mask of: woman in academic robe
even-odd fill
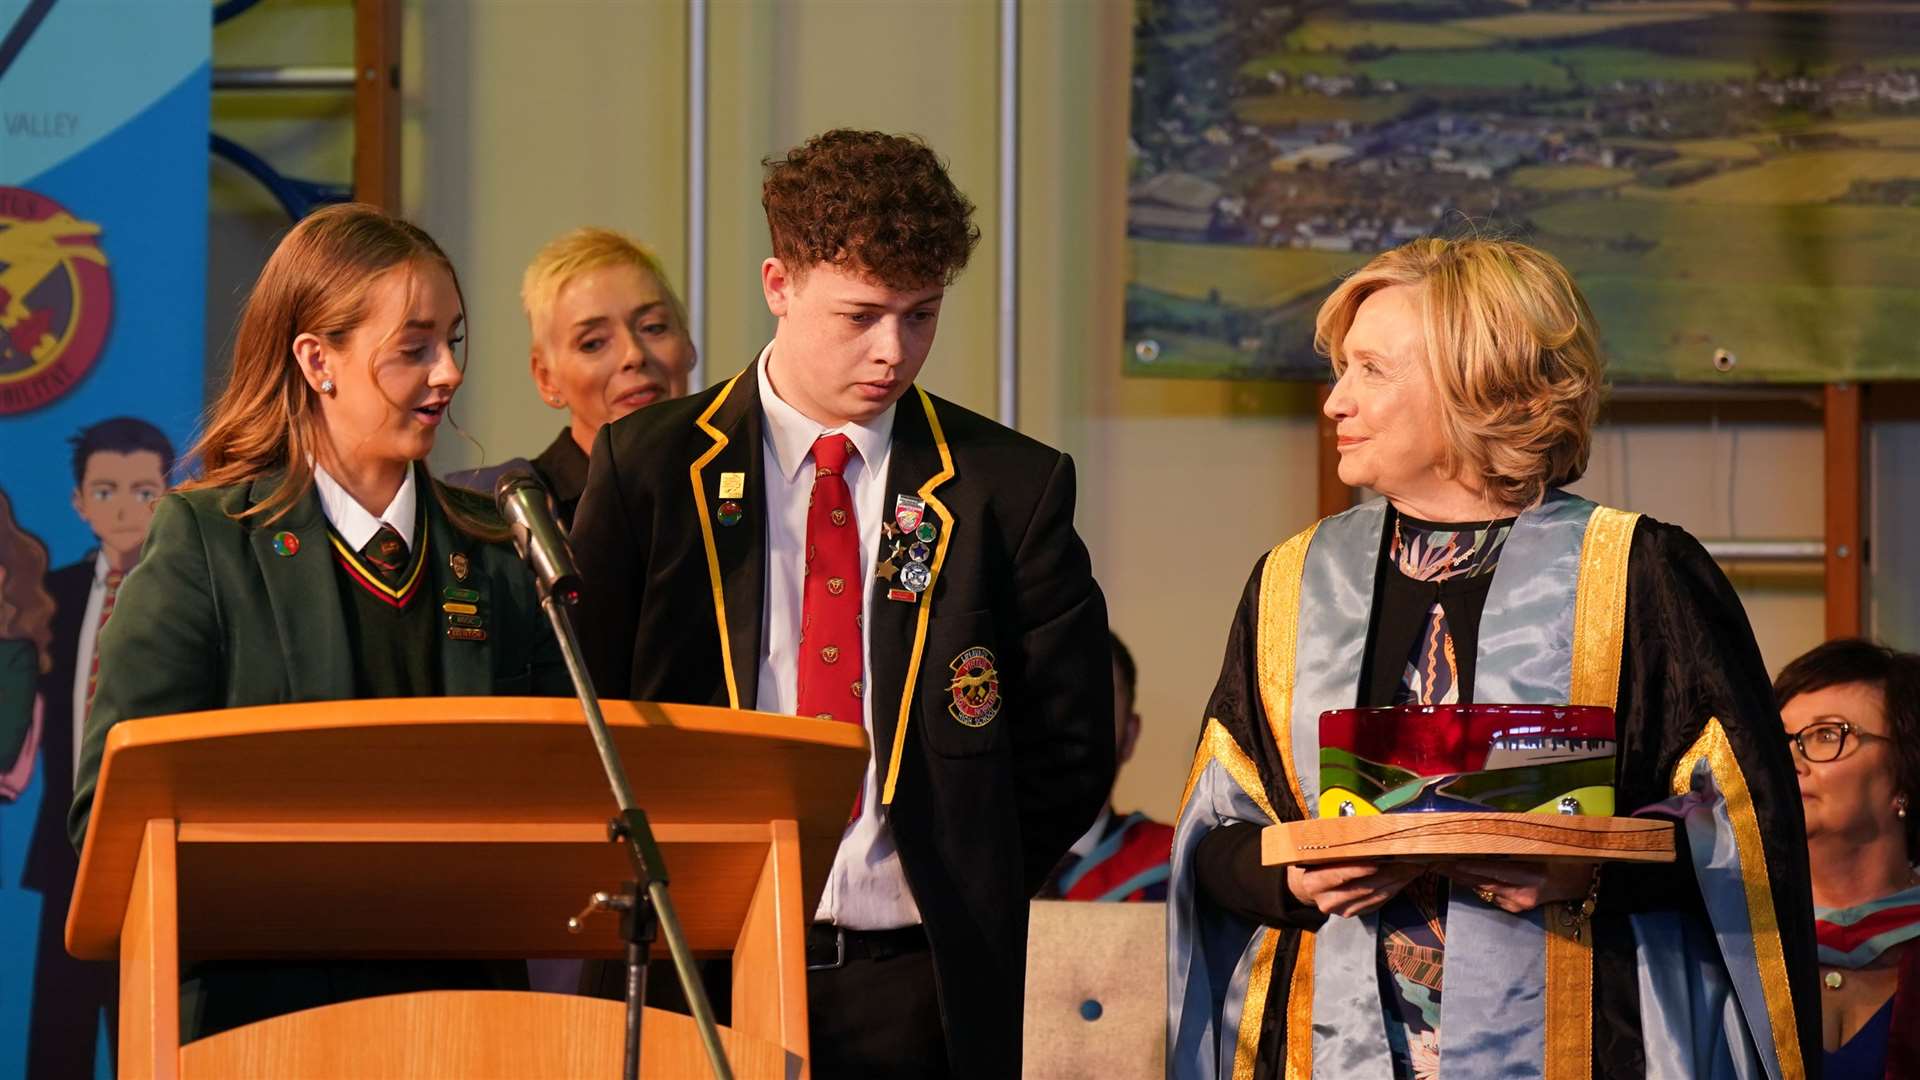
[[[82,848],[108,735],[121,721],[190,711],[296,702],[413,696],[570,693],[559,649],[537,604],[534,585],[488,500],[437,483],[424,464],[463,379],[464,303],[451,262],[426,232],[369,206],[349,204],[323,208],[296,224],[272,253],[241,312],[228,382],[212,406],[193,458],[202,475],[159,501],[140,560],[126,578],[99,641],[100,673],[86,727],[68,834]],[[405,990],[525,986],[524,965],[447,962],[263,962],[206,963],[188,972],[183,987],[182,1036],[194,1038],[298,1008]]]
[[[1920,1075],[1920,878],[1913,867],[1920,842],[1920,678],[1920,656],[1856,638],[1826,642],[1786,665],[1773,684],[1788,738],[1794,749],[1806,822],[1821,979],[1824,1073],[1827,1077],[1895,1080]]]
[[[1805,1077],[1820,1040],[1801,808],[1765,669],[1735,592],[1699,544],[1680,528],[1590,503],[1563,490],[1583,473],[1603,383],[1598,337],[1589,308],[1564,268],[1548,255],[1512,241],[1429,238],[1383,254],[1345,281],[1319,310],[1315,338],[1338,378],[1324,409],[1337,426],[1341,480],[1382,496],[1303,531],[1259,559],[1238,607],[1178,819],[1169,906],[1169,1076],[1178,1078],[1679,1077]],[[1616,710],[1614,814],[1651,813],[1676,822],[1673,864],[1377,861],[1282,867],[1262,865],[1261,827],[1320,815],[1319,718],[1326,709],[1467,703],[1592,705]]]
[[[531,333],[530,370],[542,402],[569,413],[568,423],[548,447],[531,461],[520,459],[448,475],[451,484],[490,494],[499,477],[510,470],[532,469],[552,497],[557,519],[569,529],[585,484],[591,444],[602,426],[654,402],[685,396],[696,355],[684,308],[654,254],[634,239],[610,229],[583,227],[564,233],[544,246],[524,271],[521,296]]]

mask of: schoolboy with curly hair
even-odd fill
[[[764,297],[778,324],[773,339],[743,371],[708,391],[642,410],[603,429],[572,536],[590,590],[580,625],[599,692],[610,697],[701,703],[862,725],[873,749],[807,938],[810,1050],[814,1077],[1013,1077],[1019,1074],[1027,901],[1104,805],[1114,770],[1106,607],[1073,522],[1075,475],[1068,456],[918,388],[915,381],[933,346],[944,296],[979,240],[971,204],[919,138],[836,129],[767,161],[763,196],[773,253],[760,266]]]

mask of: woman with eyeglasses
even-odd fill
[[[1920,878],[1912,866],[1920,837],[1920,777],[1920,657],[1857,638],[1827,642],[1789,664],[1774,683],[1786,734],[1794,749],[1805,816],[1822,983],[1824,1075],[1831,1077],[1920,1077],[1920,947]]]

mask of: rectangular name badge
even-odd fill
[[[744,496],[745,478],[744,472],[723,472],[720,479],[718,497],[722,499],[736,499]]]

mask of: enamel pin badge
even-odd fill
[[[894,521],[900,532],[911,534],[920,526],[925,512],[925,501],[917,497],[901,493],[896,499],[896,505],[894,511]]]

